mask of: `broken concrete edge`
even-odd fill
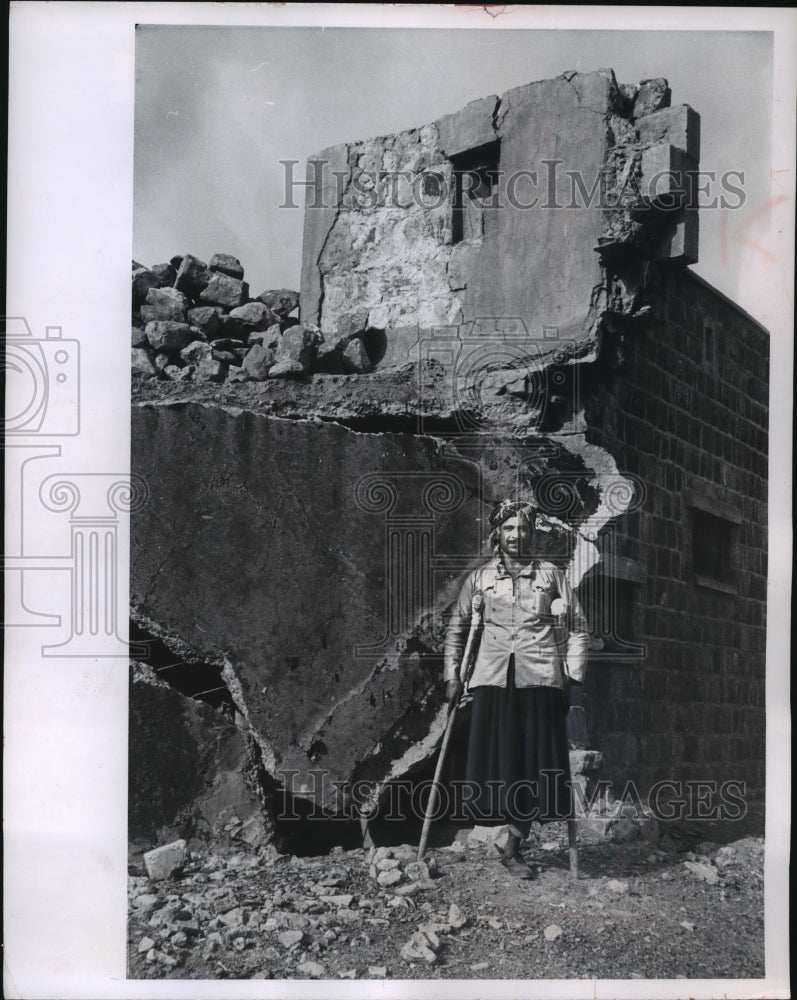
[[[593,318],[590,336],[580,341],[544,342],[510,334],[483,347],[473,337],[473,325],[410,333],[416,347],[428,344],[429,350],[419,352],[419,360],[393,364],[362,374],[309,374],[288,384],[281,379],[258,382],[215,383],[211,386],[150,380],[133,382],[133,403],[162,402],[165,394],[175,403],[189,400],[217,406],[234,415],[246,409],[267,414],[277,419],[332,420],[361,433],[366,416],[416,421],[416,427],[391,428],[436,437],[433,425],[442,421],[461,426],[476,418],[501,426],[505,433],[510,426],[514,438],[555,430],[551,427],[538,427],[539,412],[526,410],[529,419],[521,420],[522,405],[511,425],[490,420],[490,413],[465,412],[474,399],[482,400],[481,388],[487,379],[495,383],[498,393],[528,394],[528,380],[539,377],[545,397],[540,405],[551,412],[547,397],[558,397],[549,378],[552,372],[620,362],[625,343],[642,331],[652,318],[652,311],[632,278],[624,279],[631,290],[625,298],[617,276],[615,309],[604,309]],[[446,371],[442,356],[434,357],[435,351],[454,356],[478,348],[478,363],[463,371]],[[489,349],[496,349],[496,360],[490,362]],[[423,332],[429,332],[430,340],[424,341]],[[507,361],[506,353],[517,356]]]
[[[131,721],[128,770],[128,817],[130,848],[134,855],[146,850],[147,845],[175,843],[175,837],[185,841],[192,850],[214,842],[260,849],[270,840],[273,834],[270,805],[258,779],[259,755],[253,741],[227,712],[203,697],[191,695],[184,683],[164,680],[163,676],[174,677],[173,668],[187,665],[173,664],[159,668],[134,660],[131,664],[129,695]]]
[[[254,741],[260,752],[262,766],[268,775],[276,780],[277,763],[276,752],[266,737],[251,724],[242,686],[236,673],[234,664],[228,654],[224,653],[222,657],[222,677],[226,684],[237,709],[241,714],[246,723],[245,731]]]
[[[177,398],[155,399],[139,399],[132,401],[135,407],[145,409],[179,409],[189,405],[209,410],[218,410],[234,417],[247,414],[257,418],[288,424],[329,424],[340,428],[348,434],[367,437],[379,437],[384,434],[384,430],[372,430],[352,425],[348,418],[319,413],[314,414],[300,413],[286,415],[260,410],[256,406],[235,404],[208,399],[197,399],[188,393]],[[410,435],[427,442],[439,452],[448,446],[448,441],[442,436],[430,432]],[[395,432],[409,434],[406,430]],[[176,387],[179,393],[183,387]]]
[[[131,618],[138,626],[157,638],[172,652],[188,663],[212,664],[221,668],[221,675],[236,708],[235,724],[257,747],[266,776],[281,790],[285,786],[279,778],[279,767],[276,751],[264,734],[251,724],[247,703],[234,661],[229,652],[199,652],[168,628],[133,607],[131,611]],[[309,733],[305,733],[301,743],[306,749],[323,729],[338,706],[362,693],[376,674],[386,669],[398,669],[398,665],[379,661],[356,689],[347,693]],[[166,689],[172,689],[168,682],[158,677],[154,670],[145,663],[134,661],[134,667],[141,681]],[[364,811],[376,808],[386,785],[395,778],[392,774],[389,779],[373,784],[374,791],[370,802],[363,804]],[[349,808],[351,803],[334,799],[314,803],[324,808],[333,807],[333,811]],[[381,741],[379,741],[362,764],[381,751]],[[439,740],[442,734],[432,730],[424,745],[431,739],[433,743]],[[406,770],[411,770],[414,762],[409,755]],[[354,768],[353,781],[358,781],[357,767]],[[302,788],[290,789],[301,794]],[[337,794],[337,789],[332,789],[333,794]]]
[[[443,136],[449,132],[451,123],[458,119],[471,120],[476,137],[482,140],[467,143],[450,141],[445,148],[447,154],[455,155],[475,146],[484,144],[500,133],[500,121],[505,115],[511,103],[511,98],[531,88],[557,80],[563,80],[572,84],[593,76],[600,77],[606,80],[615,111],[633,122],[661,111],[670,109],[671,92],[666,78],[653,78],[642,80],[637,84],[619,84],[614,70],[609,67],[600,67],[592,71],[566,70],[552,78],[542,78],[511,88],[500,95],[492,94],[472,100],[459,109],[445,113],[430,123],[421,122],[406,129],[407,132],[419,132],[425,128],[434,128]],[[652,106],[641,113],[634,114],[634,104],[642,87],[647,84],[661,84],[661,97],[656,107]],[[391,132],[374,136],[363,136],[352,138],[325,148],[314,156],[319,159],[327,157],[343,145],[353,146],[368,140],[383,141],[392,138]],[[489,132],[485,129],[478,130],[478,123],[486,113],[492,124]],[[594,109],[603,114],[604,108]],[[457,122],[458,129],[464,127]]]
[[[254,740],[260,752],[263,765],[268,773],[273,773],[276,769],[276,759],[274,750],[262,734],[256,731],[250,724],[242,688],[235,672],[234,666],[228,654],[221,650],[215,652],[210,650],[199,652],[176,633],[144,613],[136,605],[131,605],[130,616],[134,623],[158,639],[173,653],[187,663],[216,665],[220,670],[222,679],[226,685],[237,711],[246,724],[242,725],[237,716],[234,721],[238,728],[247,736]],[[154,670],[145,663],[135,661],[137,667],[142,668],[145,681],[168,688],[172,686],[157,676]]]

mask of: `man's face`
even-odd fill
[[[522,516],[513,516],[504,521],[500,527],[499,544],[502,551],[511,558],[519,558],[530,552],[533,533],[533,529],[528,519]]]

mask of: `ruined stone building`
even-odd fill
[[[448,608],[464,571],[486,553],[486,514],[493,499],[509,493],[535,497],[545,516],[544,550],[568,569],[591,619],[591,658],[584,698],[589,747],[602,755],[602,776],[649,790],[662,781],[742,782],[748,799],[762,796],[764,784],[768,334],[757,322],[688,269],[698,256],[698,209],[691,181],[699,165],[700,117],[688,106],[672,106],[666,80],[619,86],[610,70],[534,83],[483,99],[417,130],[331,147],[312,159],[294,193],[306,199],[299,323],[287,327],[316,358],[256,379],[244,361],[226,381],[139,379],[133,406],[133,471],[149,484],[149,501],[134,517],[131,597],[135,624],[188,663],[217,668],[265,789],[290,786],[290,796],[333,813],[347,807],[350,785],[360,780],[375,806],[390,781],[427,775],[445,720],[439,651]]]

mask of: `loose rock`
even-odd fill
[[[276,366],[281,366],[287,362],[294,366],[298,366],[301,373],[309,371],[321,340],[320,333],[314,328],[299,325],[288,330],[283,334],[276,351]],[[294,370],[287,373],[294,373]]]
[[[249,334],[248,341],[249,345],[260,344],[275,351],[280,342],[282,333],[279,323],[270,326],[264,331],[255,331]]]
[[[172,286],[176,278],[177,270],[171,263],[160,263],[152,266],[151,271],[159,278],[162,287]]]
[[[233,278],[241,280],[244,276],[244,269],[239,260],[233,256],[228,254],[221,253],[212,255],[208,266],[211,271],[220,272]]]
[[[223,362],[215,358],[211,357],[202,360],[196,364],[192,380],[199,381],[224,382],[227,372],[227,365]]]
[[[355,338],[346,347],[342,355],[342,363],[345,371],[355,374],[363,374],[371,371],[373,367],[364,346],[362,340]]]
[[[138,308],[146,302],[147,294],[151,288],[160,288],[162,283],[159,276],[149,269],[141,267],[133,272],[132,281],[132,301],[134,309]]]
[[[159,352],[176,354],[195,339],[195,333],[188,324],[174,321],[154,321],[148,323],[145,328],[145,333],[150,345],[154,350]]]
[[[131,353],[131,360],[132,370],[134,373],[148,377],[157,377],[157,372],[146,350],[139,347],[133,347]]]
[[[256,343],[247,353],[244,358],[242,366],[246,374],[251,378],[260,381],[265,380],[268,376],[270,370],[273,366],[275,361],[275,355],[273,350]]]
[[[298,362],[289,360],[276,361],[269,371],[269,378],[284,377],[300,377],[307,373],[304,366]]]
[[[220,307],[208,306],[199,306],[188,310],[187,315],[187,319],[190,324],[200,330],[208,340],[213,339],[213,337],[220,329],[220,320],[221,312]]]
[[[169,844],[154,849],[144,854],[144,861],[149,877],[152,881],[159,881],[168,878],[182,866],[186,859],[186,840],[180,839]]]
[[[467,847],[491,847],[495,844],[500,845],[501,841],[508,836],[508,826],[494,827],[489,827],[476,825],[467,835],[466,843]]]
[[[633,114],[635,118],[643,116],[670,106],[671,91],[668,86],[668,82],[664,77],[641,81],[633,108]]]
[[[248,297],[248,286],[245,282],[222,273],[215,272],[206,287],[201,291],[199,298],[202,303],[209,305],[219,305],[232,310],[244,304]]]
[[[323,966],[316,962],[308,961],[297,966],[297,972],[304,976],[311,978],[323,978],[325,974],[325,970]]]
[[[299,303],[299,292],[286,289],[280,289],[278,290],[268,290],[261,293],[256,298],[268,307],[280,317],[286,317],[298,307]]]
[[[278,935],[278,941],[286,949],[292,948],[300,944],[304,938],[304,933],[300,930],[286,930]]]
[[[234,309],[229,313],[230,318],[234,319],[239,323],[244,334],[248,336],[252,332],[267,331],[271,326],[278,325],[278,317],[269,308],[260,302],[249,302]]]
[[[178,323],[184,323],[186,314],[190,303],[183,293],[174,288],[151,288],[147,293],[147,303],[141,307],[141,323],[149,323],[158,319],[170,319]]]
[[[181,260],[174,284],[174,287],[194,299],[198,298],[213,277],[213,274],[205,263],[192,255],[187,254]]]
[[[380,885],[386,887],[396,885],[402,880],[402,873],[398,868],[385,871],[379,872],[377,880]]]
[[[404,871],[408,879],[422,881],[427,881],[431,879],[436,870],[436,863],[431,857],[426,860],[416,861],[411,862],[405,866]]]
[[[204,341],[193,341],[180,351],[180,356],[183,361],[187,363],[198,363],[212,356],[212,349],[210,344]]]
[[[168,967],[172,967],[178,964],[176,959],[159,950],[153,948],[146,954],[147,961],[152,962],[156,962]]]
[[[419,961],[424,961],[431,964],[436,962],[437,956],[429,944],[426,938],[420,932],[416,932],[412,937],[402,948],[400,954],[403,959],[408,962]]]
[[[709,884],[714,885],[719,882],[719,872],[709,863],[694,861],[688,861],[683,864],[691,873]]]

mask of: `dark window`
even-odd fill
[[[693,572],[697,583],[709,585],[716,583],[735,589],[735,556],[737,525],[728,519],[694,507],[691,512]]]
[[[440,174],[432,173],[423,174],[422,183],[422,193],[424,197],[435,198],[439,198],[443,187],[443,179]]]
[[[716,358],[715,332],[712,326],[705,325],[703,331],[703,358],[705,365],[714,366]]]
[[[500,152],[500,141],[494,141],[451,158],[454,174],[454,200],[452,212],[452,239],[454,243],[482,239],[484,232],[484,210],[495,194],[498,181]]]

